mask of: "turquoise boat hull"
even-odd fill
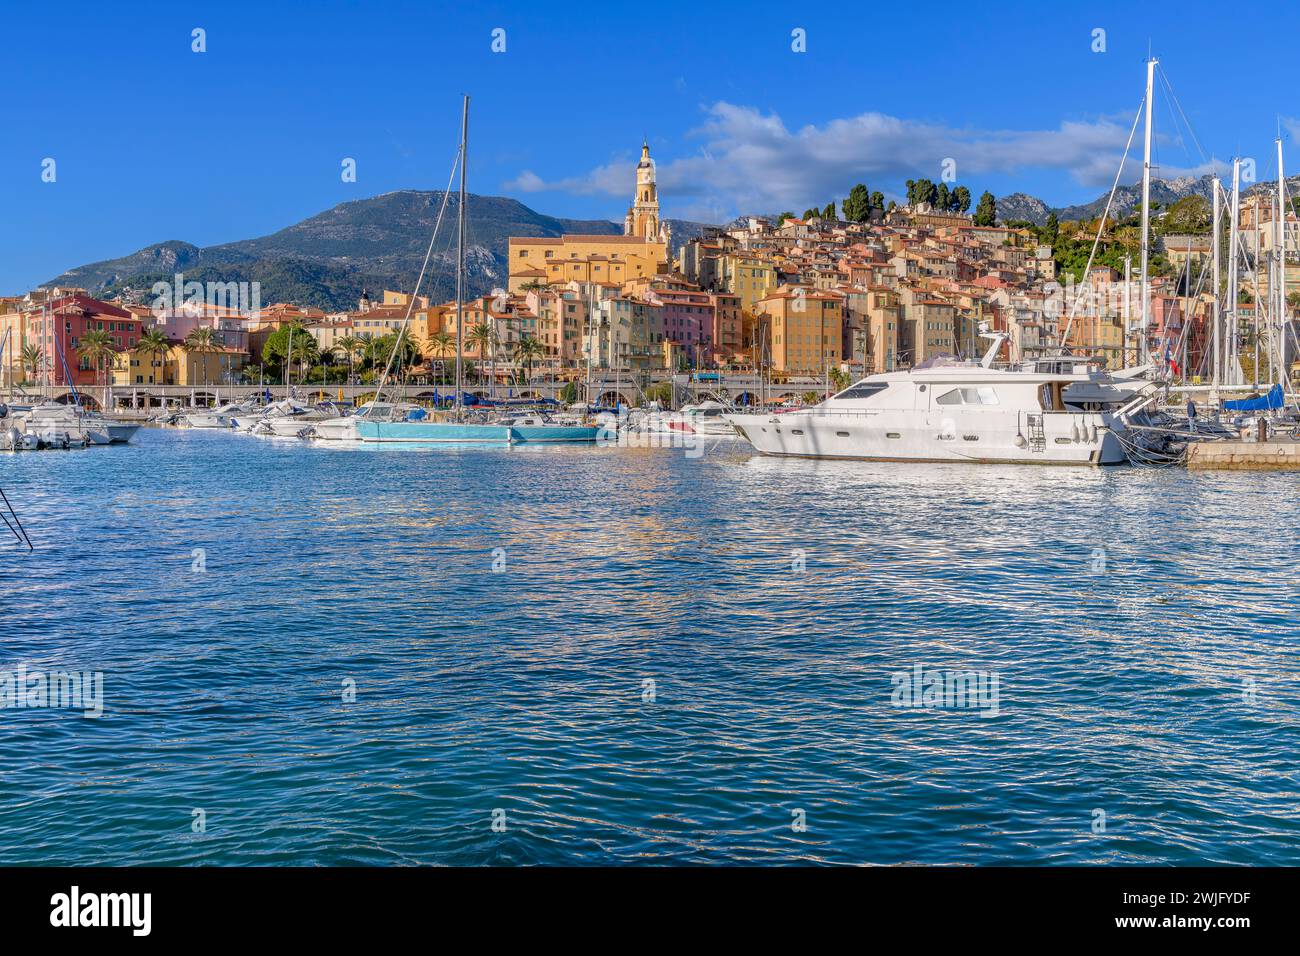
[[[591,443],[596,441],[600,430],[597,426],[519,425],[511,427],[512,441],[522,443]]]
[[[404,422],[357,421],[356,428],[359,439],[368,442],[407,442],[430,443],[443,442],[508,444],[511,440],[511,429],[505,426],[427,422]]]
[[[597,440],[600,429],[595,426],[528,425],[517,426],[428,422],[386,422],[361,420],[356,423],[358,439],[368,442],[457,443],[491,443],[495,444],[534,443],[591,443]]]

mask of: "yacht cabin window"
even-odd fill
[[[888,384],[879,382],[861,382],[854,385],[834,397],[838,399],[867,399],[888,388]]]
[[[996,391],[991,387],[987,386],[975,387],[954,388],[938,396],[935,400],[937,404],[948,405],[995,405],[999,404]]]

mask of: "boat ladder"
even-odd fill
[[[1028,433],[1028,444],[1031,452],[1044,452],[1046,445],[1042,414],[1027,414],[1026,419]]]

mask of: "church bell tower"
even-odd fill
[[[661,235],[659,208],[654,161],[650,158],[648,141],[644,141],[636,173],[636,190],[632,204],[625,219],[624,235],[636,235],[649,242],[660,241]]]

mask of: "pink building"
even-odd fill
[[[683,347],[694,362],[697,346],[711,346],[715,320],[714,304],[709,294],[698,290],[660,288],[650,287],[643,292],[644,300],[662,308],[663,333],[666,339]]]
[[[156,327],[162,329],[169,339],[181,342],[198,327],[212,327],[216,340],[231,349],[243,352],[249,351],[247,319],[234,310],[214,305],[186,303],[179,308],[155,311],[153,320]]]

